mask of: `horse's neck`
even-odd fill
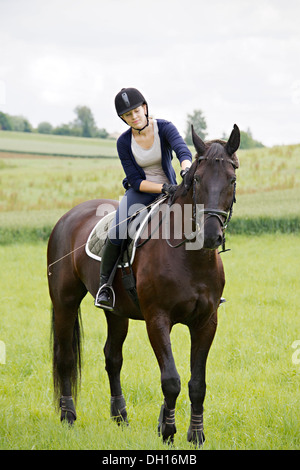
[[[192,191],[190,191],[184,196],[177,198],[173,206],[176,206],[175,214],[177,215],[176,223],[179,224],[181,223],[182,233],[188,236],[196,229],[195,225],[194,214],[193,198]],[[171,228],[174,229],[174,222]]]
[[[197,270],[197,268],[201,269],[201,266],[206,265],[214,266],[218,263],[217,256],[217,250],[211,250],[202,248],[202,244],[204,240],[200,236],[198,240],[194,237],[185,241],[185,243],[179,249],[184,250],[184,256],[182,256],[183,262],[186,266],[188,265],[192,268]],[[185,196],[178,197],[172,207],[175,215],[177,224],[181,223],[181,226],[183,238],[193,235],[198,228],[196,225],[193,196],[192,188],[191,188]],[[173,234],[176,232],[176,228],[174,218],[170,224],[170,233]],[[178,207],[174,210],[174,207],[177,203]]]

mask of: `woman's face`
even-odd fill
[[[135,128],[140,129],[146,125],[147,124],[146,111],[147,113],[146,105],[144,104],[126,113],[125,113],[121,116],[129,126]]]

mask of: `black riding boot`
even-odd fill
[[[100,272],[100,286],[95,299],[95,306],[101,308],[108,310],[113,310],[114,302],[114,298],[115,294],[111,285],[113,280],[111,279],[110,285],[107,284],[113,269],[115,266],[121,251],[121,246],[114,244],[107,238],[104,248],[101,261]]]

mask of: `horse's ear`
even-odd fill
[[[240,131],[237,125],[235,124],[228,141],[225,146],[225,148],[227,152],[229,155],[233,155],[237,150],[239,148],[240,142]]]
[[[196,133],[194,130],[194,128],[192,124],[191,126],[193,143],[197,152],[199,156],[202,156],[204,153],[206,149],[205,143],[203,141]]]

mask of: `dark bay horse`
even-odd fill
[[[151,238],[142,247],[137,249],[133,265],[139,302],[139,308],[124,289],[119,268],[116,274],[113,286],[116,293],[116,302],[114,312],[105,311],[108,333],[104,349],[106,369],[109,380],[111,395],[111,416],[118,422],[128,423],[125,400],[122,394],[120,375],[123,360],[122,347],[127,334],[129,319],[145,320],[149,339],[158,362],[161,374],[161,384],[164,400],[159,419],[159,432],[164,441],[172,441],[176,432],[175,419],[175,404],[181,388],[180,379],[173,357],[170,339],[171,328],[177,323],[185,324],[189,328],[191,340],[189,395],[191,403],[191,416],[187,440],[199,446],[204,442],[203,423],[203,405],[206,388],[205,375],[207,356],[214,337],[217,325],[217,313],[225,282],[224,270],[218,248],[223,242],[226,223],[231,215],[235,192],[235,170],[238,166],[237,151],[240,141],[240,131],[235,125],[227,142],[219,140],[204,143],[192,128],[193,142],[197,152],[194,162],[174,196],[174,201],[182,207],[187,204],[192,205],[194,215],[196,205],[201,204],[204,223],[203,245],[198,249],[187,250],[187,237],[174,249],[174,241],[156,237]],[[88,291],[95,297],[99,283],[99,262],[86,255],[84,245],[91,231],[99,219],[95,214],[100,205],[109,203],[116,208],[118,202],[98,199],[79,204],[61,218],[52,231],[48,245],[48,274],[49,290],[53,308],[53,374],[56,397],[60,397],[61,419],[73,424],[76,417],[74,401],[81,363],[80,358],[81,341],[80,334],[80,303]],[[193,218],[192,225],[196,235],[198,229]],[[161,204],[167,207],[168,201]]]

